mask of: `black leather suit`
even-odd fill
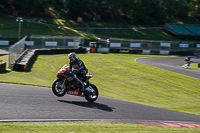
[[[88,70],[84,64],[82,60],[80,60],[77,56],[76,58],[72,63],[70,60],[69,66],[72,71],[72,67],[77,70],[79,71],[77,71],[77,75],[79,78],[82,77],[85,83],[86,81],[86,75],[88,72]]]

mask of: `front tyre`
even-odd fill
[[[91,85],[89,86],[93,88],[94,92],[85,91],[85,99],[89,102],[93,102],[97,100],[98,96],[98,90],[96,86],[92,84],[90,84]]]
[[[64,79],[58,79],[54,80],[54,81],[52,85],[52,90],[55,95],[59,97],[61,97],[65,95],[67,91],[66,87],[63,81],[62,80]]]

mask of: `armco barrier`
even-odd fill
[[[136,54],[143,54],[143,50],[133,50],[119,49],[110,49],[110,53],[123,53]]]
[[[193,55],[197,57],[198,58],[200,58],[200,49],[198,50],[191,50],[193,49],[189,50],[190,49],[186,50],[171,50],[173,49],[169,50],[164,49],[162,50],[132,50],[124,49],[110,48],[112,49],[106,48],[94,48],[93,54],[94,53],[121,53],[134,54],[138,54],[153,55],[179,55],[186,56]],[[92,51],[91,50],[87,50],[90,51],[92,54]]]
[[[160,50],[160,55],[169,55],[170,52],[166,50]]]
[[[144,52],[141,50],[129,50],[129,53],[134,54],[142,54]]]
[[[108,48],[97,48],[97,53],[109,53],[110,51],[110,49]]]
[[[6,62],[2,62],[1,64],[0,62],[0,73],[7,71],[6,70]]]
[[[108,43],[107,48],[114,49],[110,51],[113,53],[115,53],[121,50],[125,51],[126,53],[125,49],[128,50],[141,50],[143,51],[142,54],[146,54],[167,55],[173,54],[184,55],[199,55],[200,57],[200,52],[196,52],[196,51],[200,51],[200,44],[199,44],[195,42],[189,42],[171,41],[167,41],[149,40],[140,40],[132,39],[114,38],[110,38],[109,41],[109,45]],[[118,49],[120,50],[117,50]]]

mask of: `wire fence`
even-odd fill
[[[25,37],[20,40],[13,45],[9,47],[9,68],[13,68],[12,67],[15,62],[20,56],[24,51],[25,49],[25,41],[27,37],[26,35]]]
[[[30,37],[30,41],[26,41],[26,37],[25,37],[18,42],[13,45],[9,48],[9,68],[11,68],[13,64],[19,57],[25,49],[25,46],[28,46],[29,48],[36,49],[41,49],[46,48],[44,49],[69,48],[77,48],[81,46],[85,47],[96,48],[106,48],[106,51],[112,51],[121,50],[125,52],[127,52],[127,50],[135,50],[144,51],[141,53],[152,54],[160,54],[158,53],[167,54],[177,54],[177,52],[184,51],[192,51],[196,52],[193,54],[197,54],[200,55],[200,44],[193,42],[187,42],[171,41],[167,41],[145,40],[129,39],[117,38],[103,39],[99,38],[96,42],[84,42],[84,37],[80,36],[63,36],[37,35],[33,35]],[[101,49],[100,51],[105,51],[105,49]]]
[[[32,35],[30,38],[31,41],[25,43],[30,43],[26,45],[28,45],[32,48],[78,48],[78,47],[83,45],[84,43],[84,37],[80,36],[57,36],[41,35]]]
[[[109,40],[103,39],[99,39],[98,42],[101,47],[109,48],[122,49],[140,50],[180,50],[187,50],[200,49],[200,44],[193,42],[189,42],[171,41],[165,41],[147,40],[142,40],[132,39],[114,38],[110,38]]]

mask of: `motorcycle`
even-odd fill
[[[59,97],[61,97],[65,95],[66,94],[74,95],[79,96],[85,97],[85,99],[89,102],[94,102],[98,97],[98,91],[97,87],[93,84],[89,83],[89,79],[93,77],[95,75],[93,74],[87,74],[86,77],[86,82],[84,82],[78,78],[75,70],[72,71],[66,63],[57,73],[57,79],[55,79],[52,85],[52,90],[55,95]],[[84,89],[81,87],[84,86]],[[80,89],[82,88],[83,90]]]
[[[183,68],[187,68],[186,69],[192,64],[190,63],[196,63],[192,61],[188,61],[184,64],[180,66]]]
[[[190,65],[190,63],[186,63],[183,65],[180,66],[183,68],[188,68]]]

